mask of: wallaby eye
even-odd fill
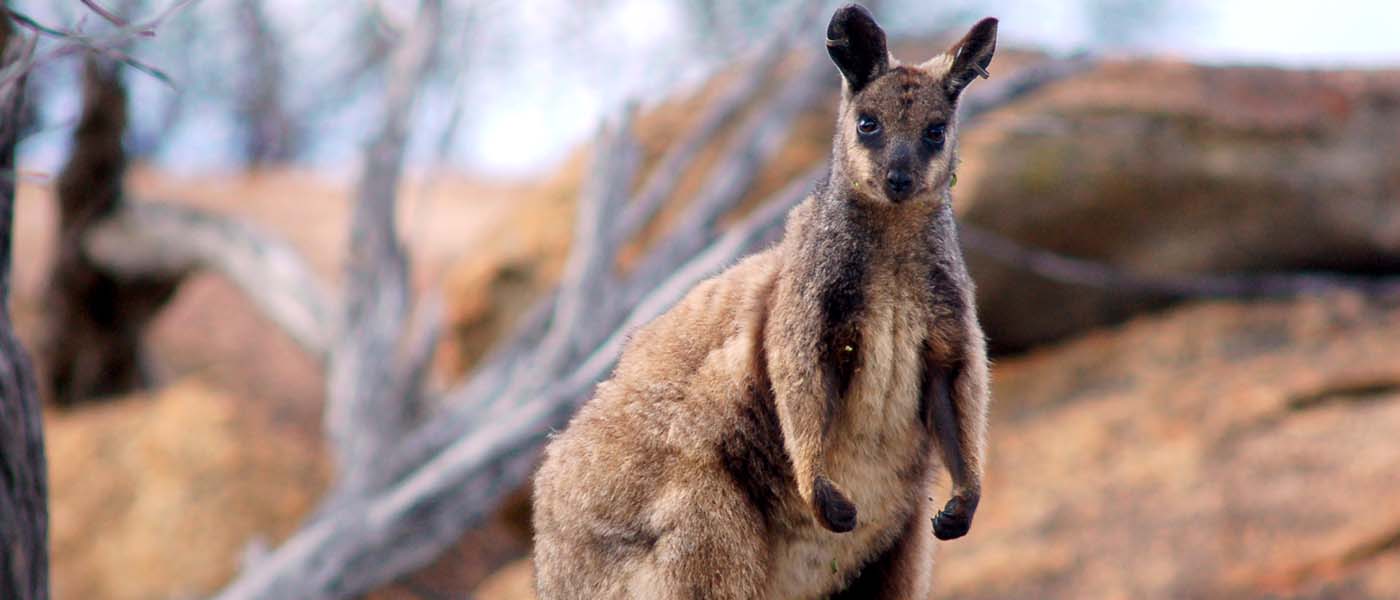
[[[928,126],[925,130],[923,136],[924,141],[931,146],[940,146],[945,142],[946,125],[941,123],[937,123]]]
[[[880,123],[872,116],[863,114],[859,116],[857,123],[858,132],[862,135],[868,136],[876,134],[880,131]]]

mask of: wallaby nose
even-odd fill
[[[912,190],[914,181],[912,175],[907,171],[900,169],[895,169],[888,172],[886,177],[885,184],[887,194],[891,200],[897,202],[906,198]]]

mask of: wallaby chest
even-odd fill
[[[831,533],[804,515],[790,534],[776,542],[773,573],[775,589],[804,590],[802,597],[820,597],[823,591],[844,581],[901,532],[915,510],[929,476],[931,443],[921,404],[924,365],[929,356],[956,343],[961,298],[954,275],[940,260],[928,237],[888,239],[870,231],[837,236],[827,230],[827,240],[836,239],[839,251],[823,248],[827,280],[813,291],[820,299],[824,321],[822,360],[832,361],[839,391],[831,418],[826,459],[832,478],[841,482],[860,511],[856,530],[843,534]]]

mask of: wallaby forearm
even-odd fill
[[[928,406],[931,429],[952,483],[951,498],[934,520],[935,534],[941,539],[952,539],[967,534],[981,496],[982,469],[985,446],[985,427],[988,402],[988,371],[984,344],[980,328],[971,333],[966,352],[950,365],[930,355],[926,366],[925,401]]]

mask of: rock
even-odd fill
[[[1212,303],[1187,306],[1000,363],[995,370],[995,399],[990,462],[982,506],[970,536],[942,546],[936,572],[938,598],[1400,597],[1400,450],[1393,433],[1400,430],[1400,308],[1343,296],[1284,303]]]
[[[76,411],[52,412],[46,417],[46,440],[50,467],[51,533],[54,596],[60,598],[142,599],[205,596],[219,588],[239,567],[249,543],[259,539],[271,544],[291,532],[319,498],[329,474],[318,441],[248,410],[245,402],[187,378],[151,396],[127,397]]]
[[[1152,60],[1109,62],[1094,71],[1049,87],[1022,102],[991,114],[962,138],[963,161],[955,194],[961,218],[1033,246],[1074,256],[1095,259],[1144,273],[1196,273],[1313,269],[1375,274],[1400,267],[1400,134],[1400,71],[1304,71],[1258,68],[1219,68]],[[1162,306],[1172,298],[1129,290],[1107,290],[1050,281],[992,260],[973,250],[968,260],[978,286],[981,316],[993,344],[1003,351],[1022,349]]]

